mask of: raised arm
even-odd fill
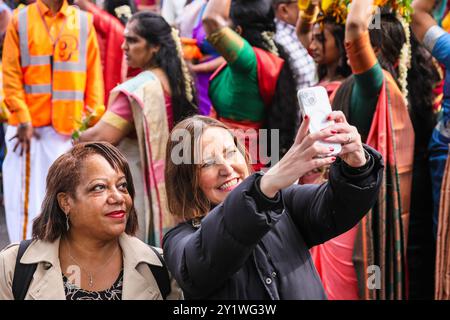
[[[413,31],[415,34],[417,39],[421,42],[423,42],[426,33],[432,26],[437,25],[437,23],[432,16],[431,13],[435,5],[435,0],[415,0],[412,5],[414,10],[412,17],[412,22],[411,26]]]
[[[346,28],[345,41],[352,41],[357,39],[361,37],[367,31],[372,18],[373,12],[373,0],[354,0],[351,4],[347,19]]]
[[[208,2],[202,21],[208,41],[215,49],[230,65],[232,64],[234,68],[240,69],[245,72],[250,72],[252,66],[256,64],[256,57],[249,45],[245,46],[246,43],[240,35],[227,26],[231,25],[229,19],[231,4],[231,0],[212,0]],[[245,59],[241,59],[241,64],[234,64],[242,53],[247,53],[247,57]],[[254,64],[249,64],[246,62],[253,60]],[[246,46],[248,50],[244,50]],[[245,65],[241,65],[243,61]]]
[[[356,126],[365,137],[369,132],[384,77],[382,69],[378,62],[373,48],[370,41],[368,26],[372,19],[373,5],[373,0],[355,0],[350,8],[347,20],[346,27],[345,45],[348,58],[354,77],[355,83],[351,94],[350,111],[349,117],[352,124]]]
[[[309,5],[305,10],[301,10],[299,16],[296,28],[298,38],[304,47],[308,49],[312,41],[312,32],[313,26],[316,20],[320,10],[319,8],[320,0],[312,0]]]
[[[207,5],[205,12],[202,19],[203,24],[206,34],[208,37],[212,34],[229,25],[229,15],[231,4],[231,0],[210,0]]]
[[[437,23],[432,16],[431,12],[435,4],[435,0],[415,0],[413,3],[414,12],[413,16],[412,29],[416,36],[440,63],[444,64],[448,70],[450,67],[450,36],[447,32],[437,25]]]

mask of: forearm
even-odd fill
[[[412,15],[412,21],[411,26],[414,33],[417,39],[423,43],[426,32],[433,26],[438,24],[437,23],[432,16],[431,12],[434,6],[434,0],[415,0],[413,3],[413,7],[414,11]]]
[[[319,186],[315,185],[293,186],[283,194],[285,205],[299,229],[309,247],[322,243],[352,228],[368,211],[374,204],[378,196],[378,191],[382,181],[383,165],[381,157],[375,150],[366,147],[372,158],[357,175],[351,171],[359,169],[348,169],[342,160],[338,159],[330,168],[330,175],[329,182]]]
[[[320,10],[319,9],[318,5],[315,5],[311,3],[305,11],[300,11],[299,17],[297,22],[296,29],[297,35],[302,44],[305,48],[309,48],[310,44],[312,41],[312,32],[313,26],[317,19]]]
[[[368,27],[372,17],[373,0],[354,0],[351,4],[346,23],[346,28],[345,41],[351,41],[358,38],[364,33],[368,31]]]
[[[370,127],[384,78],[382,68],[378,63],[373,49],[371,45],[368,32],[366,32],[357,39],[346,43],[346,52],[354,75],[355,83],[352,92],[351,99],[349,121],[358,128],[363,135],[367,135]]]
[[[197,73],[208,73],[213,72],[219,68],[222,64],[226,62],[224,58],[220,57],[219,57],[212,60],[206,62],[200,63],[196,65],[192,65],[192,71],[193,71]]]
[[[4,42],[2,62],[3,60],[3,86],[6,105],[11,113],[17,116],[18,121],[21,123],[31,122],[31,117],[26,102],[23,82],[24,78],[21,66],[20,59],[19,41],[17,32],[15,27],[15,23],[11,22],[7,30]]]
[[[210,0],[207,5],[202,20],[205,31],[207,36],[208,36],[224,27],[228,26],[229,15],[230,11],[231,4],[231,0]]]

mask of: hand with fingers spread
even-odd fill
[[[11,138],[10,141],[16,139],[18,140],[13,149],[13,152],[17,152],[16,151],[20,145],[20,155],[22,156],[24,152],[29,150],[31,142],[31,140],[33,136],[37,138],[38,139],[40,138],[38,134],[33,128],[32,124],[30,123],[23,123],[18,126],[18,127],[16,135]]]
[[[312,134],[308,134],[310,118],[306,116],[300,127],[293,145],[283,158],[262,177],[260,185],[261,191],[270,198],[275,196],[277,192],[295,183],[300,177],[313,170],[323,166],[332,164],[337,158],[333,156],[326,156],[335,150],[316,142],[328,139],[336,135],[336,132],[329,128]]]

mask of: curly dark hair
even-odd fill
[[[187,97],[186,86],[184,79],[184,74],[182,68],[182,62],[178,54],[177,46],[172,36],[172,28],[160,15],[147,11],[143,11],[137,13],[132,16],[129,22],[137,21],[134,31],[140,36],[144,38],[151,45],[159,45],[160,49],[155,56],[155,62],[167,75],[172,93],[173,119],[175,124],[187,117],[196,114],[198,109],[195,99],[191,102]],[[192,97],[196,97],[194,86],[192,86]]]
[[[280,129],[280,159],[289,149],[294,141],[296,133],[300,123],[299,108],[296,91],[296,83],[294,79],[292,69],[289,62],[289,57],[281,45],[274,42],[280,56],[285,62],[279,76],[274,96],[272,101],[272,105],[267,108],[265,123],[267,129]],[[230,16],[234,26],[239,26],[243,29],[241,36],[249,42],[253,46],[267,51],[271,51],[272,47],[263,36],[263,32],[275,32],[274,13],[271,0],[233,0],[231,5]]]

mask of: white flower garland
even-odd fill
[[[187,66],[183,56],[183,50],[181,40],[179,36],[179,32],[176,28],[172,28],[172,30],[171,35],[175,43],[179,59],[180,59],[185,86],[186,93],[185,91],[185,93],[188,101],[192,103],[194,102],[193,89],[193,82]]]
[[[401,16],[397,13],[397,18],[401,23],[403,27],[405,34],[406,40],[401,50],[399,61],[399,78],[398,80],[400,84],[401,88],[402,94],[408,106],[408,94],[409,96],[407,79],[408,75],[408,71],[411,67],[411,36],[409,27],[409,23]]]

